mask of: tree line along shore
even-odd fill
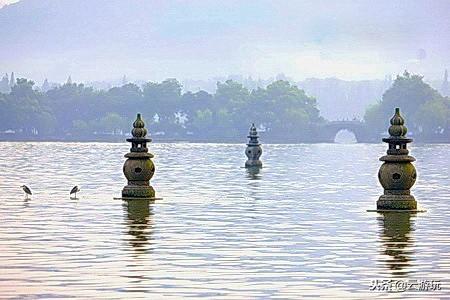
[[[44,92],[34,88],[34,82],[24,78],[18,78],[10,84],[10,93],[0,93],[0,140],[46,140],[113,141],[123,140],[123,135],[129,134],[130,126],[137,111],[142,113],[155,140],[165,141],[222,142],[237,142],[247,133],[249,124],[255,123],[266,142],[325,142],[330,140],[330,122],[321,116],[317,104],[317,100],[295,85],[285,80],[279,80],[269,84],[263,88],[259,87],[252,90],[233,80],[218,82],[215,94],[201,90],[196,92],[182,92],[182,85],[175,79],[167,79],[161,82],[148,82],[140,86],[130,83],[104,90],[96,90],[91,87],[69,81],[63,85],[54,87]],[[444,96],[424,82],[422,76],[405,72],[394,80],[391,86],[377,103],[367,108],[363,120],[351,120],[360,127],[360,141],[378,141],[381,136],[385,135],[386,123],[392,113],[393,107],[400,107],[408,122],[409,134],[419,142],[450,142],[450,98]]]

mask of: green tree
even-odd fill
[[[181,127],[177,124],[175,114],[180,111],[180,102],[182,85],[175,79],[167,79],[160,83],[149,82],[144,84],[143,88],[144,106],[145,104],[144,112],[152,116],[156,113],[160,119],[159,123],[155,124],[156,130],[160,130],[166,132],[170,132],[177,131]]]
[[[133,120],[138,112],[144,113],[149,116],[152,116],[155,112],[150,109],[150,110],[146,107],[144,107],[144,102],[143,93],[140,87],[133,83],[129,83],[119,87],[114,87],[107,91],[105,97],[107,100],[107,104],[110,111],[119,112],[129,120]],[[142,107],[144,109],[141,111]]]
[[[55,115],[58,125],[58,131],[62,134],[70,133],[73,129],[72,126],[74,120],[83,120],[88,121],[100,118],[106,114],[109,110],[108,106],[110,102],[105,96],[105,92],[94,91],[92,87],[86,87],[82,84],[72,83],[67,83],[63,85],[47,91],[45,101],[47,106],[51,107]]]
[[[303,131],[307,131],[309,125],[323,122],[323,120],[319,115],[319,111],[317,108],[317,103],[315,98],[307,96],[304,91],[286,81],[279,80],[267,86],[266,90],[262,89],[255,90],[252,94],[254,98],[252,105],[254,107],[264,107],[264,110],[258,111],[257,119],[262,120],[264,126],[280,135],[286,132],[286,130],[293,130],[291,134],[297,134],[301,135]]]
[[[220,106],[228,108],[231,112],[235,112],[239,111],[244,108],[247,104],[249,100],[250,92],[243,85],[232,80],[228,80],[224,83],[218,82],[217,84],[217,88],[215,96],[216,101],[218,102]]]
[[[371,132],[377,134],[375,135],[380,135],[385,132],[389,125],[389,117],[386,117],[386,114],[381,111],[381,102],[378,102],[378,103],[370,105],[366,110],[364,117],[365,122],[367,127],[371,129]]]
[[[4,130],[11,129],[9,126],[13,123],[11,120],[12,115],[10,106],[8,102],[5,94],[0,93],[0,129]]]
[[[422,76],[411,74],[405,70],[403,75],[398,76],[391,87],[383,94],[382,101],[368,108],[365,114],[364,119],[369,130],[373,134],[378,136],[381,132],[385,132],[389,124],[389,120],[392,116],[395,107],[400,107],[402,112],[405,117],[410,134],[421,137],[422,140],[435,135],[448,136],[449,112],[448,98],[444,98],[434,89],[424,82]]]
[[[77,119],[77,120],[72,121],[72,127],[76,135],[86,135],[92,132],[92,130],[86,121]]]
[[[392,87],[383,94],[383,99],[381,107],[382,111],[387,114],[392,114],[393,109],[396,107],[401,107],[403,113],[409,122],[415,124],[415,114],[421,105],[428,101],[442,97],[438,92],[423,81],[423,76],[411,74],[405,70],[403,76],[398,76],[394,82]]]
[[[243,86],[243,85],[232,80],[228,80],[223,83],[219,82],[217,84],[217,89],[214,98],[214,115],[216,131],[216,134],[236,135],[236,132],[240,132],[244,133],[248,128],[249,118],[249,111],[250,93],[248,89]]]
[[[120,114],[109,112],[111,113],[108,113],[98,121],[94,123],[93,123],[95,128],[101,132],[106,133],[116,134],[120,134],[126,126],[125,122],[126,123],[124,118],[119,115]]]
[[[265,88],[260,88],[250,91],[241,84],[231,80],[217,83],[217,90],[214,95],[203,91],[182,93],[182,86],[176,79],[168,79],[159,83],[149,82],[140,87],[131,83],[104,91],[100,91],[71,81],[42,93],[34,89],[34,82],[19,78],[9,94],[0,94],[0,128],[18,130],[30,134],[35,133],[37,129],[40,134],[55,134],[60,136],[73,135],[87,136],[95,132],[112,133],[128,132],[137,112],[143,113],[151,132],[164,131],[170,137],[181,136],[190,132],[197,136],[208,138],[246,136],[249,124],[254,122],[266,128],[268,134],[280,137],[288,132],[297,136],[306,136],[311,126],[322,122],[315,98],[307,96],[304,91],[286,81],[280,80],[272,83]],[[157,114],[159,121],[153,120]]]
[[[426,135],[432,136],[441,135],[445,132],[449,130],[450,122],[450,98],[438,98],[427,102],[420,106],[420,107],[415,115],[415,119],[420,132],[422,132]]]
[[[203,110],[197,110],[195,114],[192,118],[193,119],[192,124],[192,125],[196,131],[202,135],[201,133],[206,131],[207,128],[211,128],[213,125],[213,114],[211,110],[207,109]]]
[[[15,85],[12,86],[10,94],[6,95],[4,102],[5,108],[8,115],[5,124],[8,129],[12,129],[22,131],[26,134],[30,134],[37,131],[40,133],[50,133],[54,130],[55,120],[51,111],[44,103],[42,94],[33,89],[34,82],[23,78],[18,78]]]

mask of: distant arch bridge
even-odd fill
[[[337,133],[342,130],[346,130],[352,132],[355,136],[357,142],[368,142],[368,138],[366,130],[366,126],[364,122],[357,120],[343,120],[339,121],[331,121],[323,125],[322,126],[320,132],[320,139],[325,142],[334,143]]]

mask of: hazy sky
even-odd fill
[[[19,1],[20,0],[0,0],[0,8],[5,5],[15,3]]]
[[[450,68],[450,0],[405,1],[380,0],[376,1],[232,1],[95,0],[24,0],[0,10],[0,25],[9,24],[14,20],[14,26],[0,31],[0,39],[7,41],[0,52],[4,59],[0,60],[0,72],[14,71],[39,80],[45,77],[55,80],[64,80],[70,73],[75,80],[97,80],[118,78],[126,73],[130,78],[159,80],[166,77],[189,78],[208,78],[233,74],[250,75],[254,77],[268,77],[283,73],[298,80],[308,77],[337,77],[347,79],[363,79],[382,78],[388,74],[397,74],[405,69],[423,74],[430,78],[441,78],[445,68]],[[0,0],[0,5],[8,1]]]
[[[4,5],[17,2],[19,0],[0,0],[0,7]]]

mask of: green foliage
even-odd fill
[[[39,134],[62,136],[68,135],[87,136],[95,134],[121,134],[129,131],[136,112],[143,113],[151,133],[163,132],[168,136],[183,136],[189,133],[201,137],[227,137],[246,134],[250,123],[254,122],[265,127],[271,135],[284,135],[288,129],[301,135],[312,124],[323,122],[319,115],[315,99],[306,95],[304,91],[286,81],[277,81],[266,87],[250,91],[241,84],[230,80],[217,83],[217,90],[215,94],[210,94],[204,91],[182,93],[182,85],[176,79],[167,79],[160,83],[149,82],[140,87],[131,83],[105,91],[97,91],[89,87],[69,81],[65,84],[41,93],[33,88],[34,82],[19,78],[9,94],[0,94],[1,129],[10,129],[22,132],[29,132],[38,130]]]
[[[100,131],[108,133],[115,133],[120,132],[122,128],[123,128],[127,125],[126,124],[123,118],[116,113],[108,113],[108,114],[101,118],[96,125],[97,129]]]
[[[298,137],[304,137],[313,132],[312,128],[325,122],[320,116],[315,98],[307,96],[304,91],[286,81],[281,80],[273,82],[265,88],[257,88],[250,91],[241,84],[231,80],[217,83],[217,90],[214,95],[203,91],[182,93],[182,86],[176,79],[167,79],[160,83],[149,82],[140,87],[131,83],[105,91],[98,91],[80,84],[70,82],[42,93],[34,88],[34,82],[19,77],[8,93],[0,93],[0,130],[13,130],[25,135],[64,136],[68,135],[88,137],[94,134],[119,134],[128,133],[137,111],[143,114],[151,133],[164,132],[167,137],[175,137],[184,136],[188,134],[202,138],[242,136],[246,134],[249,124],[253,122],[266,129],[266,136],[282,137],[287,135]],[[450,99],[442,96],[423,81],[423,77],[405,72],[402,76],[398,76],[390,89],[386,91],[381,101],[367,109],[364,119],[373,136],[385,133],[395,107],[400,107],[406,118],[410,133],[414,136],[436,137],[440,140],[449,139]]]
[[[84,135],[89,134],[90,130],[88,123],[86,121],[80,120],[77,119],[77,120],[72,121],[72,127],[74,131],[77,135]]]
[[[389,116],[389,113],[382,113],[381,110],[381,103],[379,102],[377,103],[369,106],[366,110],[364,117],[367,127],[371,129],[371,131],[380,134],[383,132],[385,132],[389,125],[389,120],[391,116]],[[392,111],[391,114],[392,116]]]
[[[418,75],[413,75],[405,71],[403,75],[396,78],[391,88],[384,93],[382,101],[377,104],[367,108],[364,119],[373,135],[384,131],[385,132],[389,125],[389,119],[392,117],[395,107],[400,107],[403,114],[406,120],[409,131],[412,135],[425,137],[440,136],[437,138],[441,138],[449,137],[449,128],[450,112],[449,99],[445,98],[423,81],[423,77]]]
[[[18,78],[15,85],[11,87],[11,92],[4,96],[1,104],[3,117],[0,124],[2,129],[12,129],[21,131],[29,134],[33,134],[37,132],[43,134],[48,134],[53,130],[55,123],[54,117],[50,109],[43,102],[43,95],[33,89],[34,82],[26,79]]]
[[[447,96],[447,98],[442,98],[434,99],[423,104],[419,109],[415,115],[415,117],[419,131],[424,132],[428,134],[435,135],[443,134],[444,131],[449,129],[450,121],[450,100]]]
[[[160,83],[148,82],[143,87],[143,95],[145,103],[152,103],[157,114],[165,115],[172,111],[174,111],[181,96],[181,91],[182,87],[180,83],[175,79],[167,79]]]
[[[283,121],[284,127],[283,125],[284,129],[289,130],[306,130],[309,123],[309,117],[306,111],[302,108],[297,108],[293,109],[290,109],[285,111],[286,118],[284,123]]]
[[[233,111],[238,111],[244,107],[248,102],[249,96],[250,94],[247,88],[245,88],[242,84],[235,82],[231,80],[227,80],[225,83],[217,82],[217,88],[215,96],[216,101],[220,102],[223,106]]]
[[[197,110],[193,118],[193,120],[192,124],[195,129],[200,130],[204,129],[205,128],[209,128],[213,126],[213,114],[210,109],[206,109],[204,110]]]

